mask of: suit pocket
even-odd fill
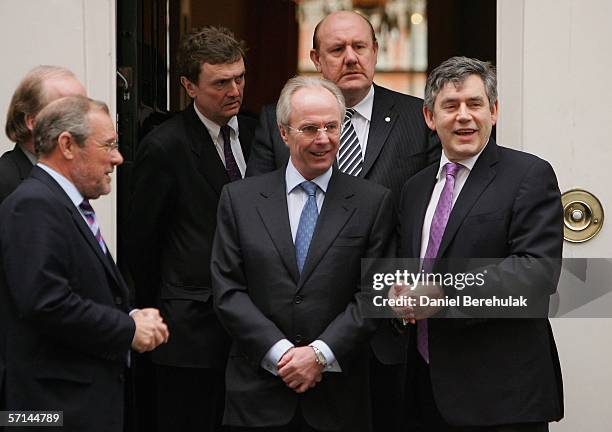
[[[470,225],[481,224],[489,222],[497,221],[501,222],[505,217],[505,212],[499,211],[490,212],[470,215],[465,218],[464,223],[466,225]]]
[[[35,373],[35,375],[38,380],[55,380],[68,381],[81,384],[92,384],[93,380],[90,368],[72,364],[70,360],[63,362],[61,366],[48,363],[39,365]]]
[[[365,238],[364,236],[339,236],[334,240],[333,246],[342,247],[357,247],[361,246],[364,242]]]
[[[194,285],[179,285],[163,282],[160,291],[160,300],[189,300],[201,302],[207,302],[211,295],[212,291],[211,287]]]

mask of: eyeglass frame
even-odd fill
[[[328,137],[332,136],[339,136],[341,132],[341,127],[340,123],[330,122],[325,125],[325,126],[317,128],[314,124],[309,124],[305,125],[300,128],[296,128],[288,124],[283,125],[287,128],[294,131],[307,139],[316,139],[320,133],[325,133]],[[316,133],[310,138],[305,134],[309,133],[304,131],[304,129],[310,127],[316,128]],[[329,133],[327,128],[331,125],[337,126],[337,132],[333,132]]]

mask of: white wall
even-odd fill
[[[612,51],[609,46],[612,39],[612,3],[608,0],[498,0],[498,68],[501,114],[498,130],[498,140],[500,144],[537,154],[551,162],[558,176],[561,192],[578,187],[590,191],[600,199],[605,211],[612,212],[612,190],[610,186],[612,158]],[[612,402],[612,342],[612,319],[565,318],[553,320],[565,382],[566,418],[550,427],[552,432],[571,431],[605,432],[610,430],[609,419]],[[608,258],[612,256],[612,214],[609,213],[600,234],[591,241],[577,245],[564,243],[564,257],[595,257]],[[610,294],[598,301],[610,301]]]
[[[48,64],[65,66],[72,70],[85,86],[90,97],[106,102],[115,117],[115,60],[116,56],[115,41],[115,0],[0,0],[0,43],[2,55],[2,67],[0,71],[0,116],[3,133],[8,104],[16,86],[27,71],[40,64]],[[114,190],[110,195],[97,200],[94,204],[102,229],[103,234],[111,250],[115,251],[115,241],[116,199]],[[0,140],[0,151],[4,152],[14,146],[2,132]]]

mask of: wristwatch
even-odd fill
[[[324,369],[327,367],[328,363],[326,358],[324,354],[317,347],[313,346],[310,347],[314,350],[316,363]]]

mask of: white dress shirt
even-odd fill
[[[230,128],[230,143],[231,149],[239,169],[242,177],[244,178],[246,167],[246,163],[239,140],[239,126],[237,116],[232,116],[227,124]],[[214,144],[218,154],[224,166],[226,164],[224,152],[224,142],[220,126],[203,115],[194,103],[195,112],[207,129]]]
[[[285,177],[286,183],[287,203],[292,236],[294,243],[302,210],[308,199],[308,195],[299,185],[306,180],[297,170],[289,158]],[[264,357],[261,363],[262,368],[275,375],[278,375],[277,364],[285,353],[295,346],[287,339],[281,339],[273,345]],[[341,372],[340,366],[336,360],[333,352],[326,343],[320,340],[315,340],[309,346],[315,347],[321,351],[325,357],[328,363],[324,371],[327,372]],[[325,195],[332,173],[332,167],[320,176],[310,180],[318,186],[316,196],[317,206],[320,213],[324,200]]]
[[[435,210],[446,181],[445,168],[444,170],[444,176],[442,172],[445,164],[450,162],[443,151],[441,156],[435,185],[427,208],[422,230],[420,257],[422,260],[425,255],[429,239],[431,225]],[[479,152],[479,153],[467,159],[456,162],[464,166],[457,173],[455,177],[455,182],[452,204],[453,207],[469,175],[480,155],[486,146]]]

